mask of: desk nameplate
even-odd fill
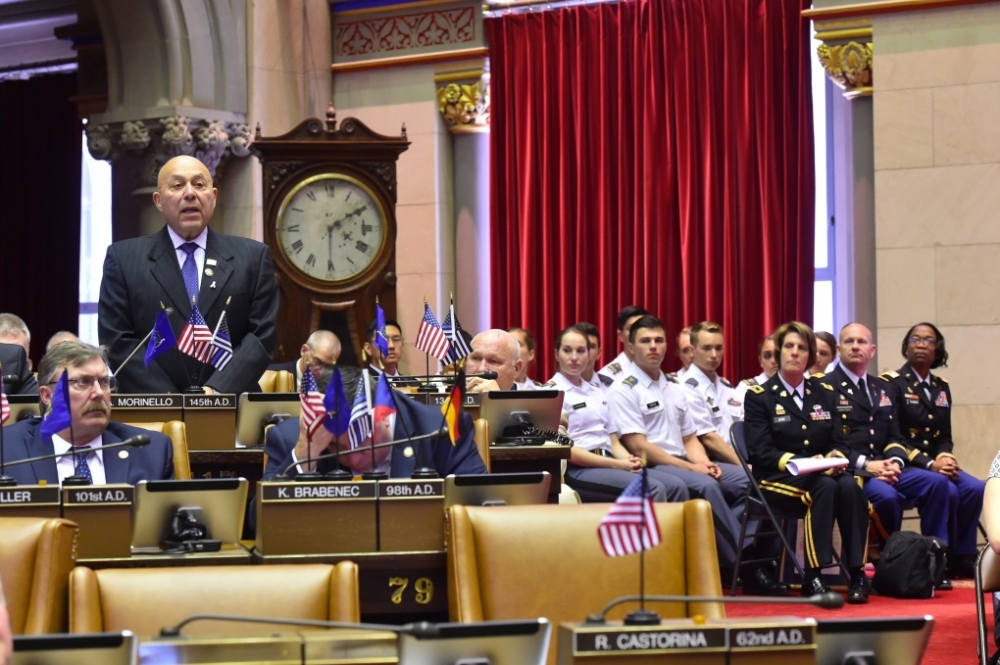
[[[64,506],[84,505],[89,506],[124,505],[131,506],[134,501],[134,487],[130,485],[107,485],[84,487],[66,487],[62,489],[62,502]]]
[[[194,410],[205,409],[235,409],[237,405],[237,397],[235,394],[201,395],[186,395],[182,395],[183,401],[183,408],[186,410],[190,409]]]
[[[696,625],[692,621],[683,626],[671,622],[655,626],[636,627],[610,626],[603,630],[594,630],[578,631],[574,633],[573,649],[577,655],[590,654],[605,654],[611,652],[637,652],[662,654],[668,652],[718,650],[724,651],[728,648],[727,629],[723,626]]]
[[[22,486],[0,489],[0,509],[13,506],[57,506],[61,504],[59,486],[33,485],[29,486]]]
[[[111,394],[111,405],[113,410],[126,409],[182,409],[183,403],[183,396],[179,394]]]
[[[261,503],[286,502],[312,502],[319,501],[330,502],[341,501],[376,500],[376,482],[320,482],[262,482],[259,486]]]
[[[134,487],[127,484],[109,484],[105,485],[62,488],[62,516],[77,523],[79,527],[78,559],[127,557],[130,553],[134,492]]]
[[[184,394],[183,399],[183,417],[186,427],[189,450],[193,451],[208,450],[226,450],[235,449],[237,396],[233,394],[208,395],[204,394]]]

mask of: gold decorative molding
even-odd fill
[[[483,66],[471,69],[466,66],[460,69],[443,69],[435,73],[439,111],[452,134],[467,133],[489,133],[490,110],[489,71]]]
[[[828,76],[845,90],[845,96],[849,98],[870,95],[873,89],[873,46],[871,40],[864,42],[850,41],[845,44],[833,44],[823,43],[817,49],[819,60]]]
[[[414,65],[422,65],[463,60],[475,57],[486,57],[488,53],[487,47],[473,47],[475,48],[460,49],[430,53],[390,57],[352,62],[336,63],[331,64],[331,70],[332,74]]]
[[[958,7],[967,5],[984,4],[997,0],[880,0],[882,1],[808,9],[801,12],[802,17],[815,21],[851,17],[870,17],[876,15],[933,9]]]

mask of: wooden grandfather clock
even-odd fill
[[[396,312],[396,161],[409,145],[404,124],[399,138],[377,134],[357,119],[347,118],[337,127],[336,113],[331,105],[325,122],[315,118],[305,120],[285,135],[262,138],[259,124],[252,147],[263,166],[264,241],[273,252],[281,299],[277,333],[276,362],[298,358],[301,346],[313,329],[332,330],[342,341],[341,364],[359,365],[366,324],[375,316],[376,296],[389,315]]]

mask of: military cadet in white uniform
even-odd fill
[[[716,372],[723,358],[724,342],[722,328],[718,323],[706,321],[692,327],[690,336],[694,349],[693,361],[682,382],[692,392],[707,411],[713,432],[701,439],[713,459],[739,465],[739,460],[733,451],[730,439],[730,429],[733,423],[743,420],[742,401],[736,398],[736,389]]]
[[[747,390],[753,386],[764,384],[778,372],[778,358],[773,333],[764,338],[758,348],[758,357],[762,372],[753,378],[740,381],[735,388],[736,392],[735,398],[744,405]]]
[[[604,389],[582,380],[582,372],[588,361],[587,337],[583,329],[574,326],[564,330],[557,336],[555,345],[556,359],[559,369],[545,387],[564,391],[564,409],[568,415],[567,433],[574,443],[565,473],[566,484],[575,489],[607,494],[609,501],[613,501],[635,478],[634,474],[641,470],[641,458],[630,454],[620,443],[612,428]],[[690,498],[684,483],[675,477],[649,472],[648,485],[654,501],[684,501]]]
[[[684,482],[693,497],[706,499],[713,508],[717,547],[721,566],[731,569],[735,559],[736,540],[748,482],[742,467],[710,460],[696,434],[697,429],[688,407],[688,391],[660,370],[667,347],[665,330],[661,320],[647,315],[637,320],[630,329],[630,342],[634,352],[635,366],[628,376],[614,384],[607,393],[612,423],[629,452],[636,455],[646,454],[650,470],[675,476]]]
[[[514,390],[520,391],[531,390],[536,390],[543,384],[528,377],[529,366],[534,362],[536,350],[536,343],[534,338],[528,330],[518,327],[512,327],[506,331],[514,336],[518,342],[520,350],[520,357],[522,361],[522,366],[514,382]]]
[[[692,342],[691,331],[691,327],[684,327],[678,334],[676,342],[677,343],[676,354],[681,363],[681,367],[672,375],[679,380],[684,379],[692,364],[694,355],[694,348]]]
[[[580,322],[574,326],[584,333],[587,339],[588,357],[587,364],[581,376],[585,382],[604,391],[613,384],[614,381],[611,377],[600,374],[596,371],[596,362],[600,358],[601,348],[601,340],[598,328],[593,324],[586,322]]]
[[[618,381],[625,377],[632,368],[633,362],[629,342],[629,328],[635,320],[649,313],[644,308],[637,306],[628,306],[618,312],[617,321],[619,336],[623,350],[612,362],[607,364],[598,372],[614,381]]]

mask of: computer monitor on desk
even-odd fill
[[[878,618],[821,620],[817,624],[817,640],[816,665],[881,665],[890,663],[894,665],[918,665],[927,646],[934,623],[932,615],[918,617]]]
[[[128,630],[118,633],[19,635],[14,637],[14,651],[12,665],[135,665],[138,657],[138,643],[135,635]]]
[[[133,554],[149,553],[162,551],[164,541],[174,541],[175,517],[180,509],[186,509],[207,531],[207,539],[220,541],[224,549],[238,548],[243,528],[248,482],[243,478],[231,479],[215,479],[142,481],[136,485],[134,522],[131,546]]]
[[[551,482],[551,474],[544,472],[502,473],[483,475],[450,475],[445,478],[444,489],[444,510],[453,505],[492,506],[505,505],[531,505],[547,503]]]
[[[264,433],[267,425],[276,424],[287,418],[297,417],[302,413],[299,393],[245,393],[240,395],[237,408],[236,443],[237,447],[250,447],[261,446],[265,444]]]
[[[540,390],[536,391],[493,391],[482,394],[480,417],[487,421],[491,443],[501,438],[522,436],[525,431],[532,427],[554,433],[559,428],[564,396],[564,392],[557,390]]]
[[[552,626],[546,618],[533,620],[492,621],[466,624],[450,623],[434,625],[423,634],[417,635],[402,633],[399,640],[399,665],[454,665],[458,663],[501,665],[542,665],[546,662]]]

